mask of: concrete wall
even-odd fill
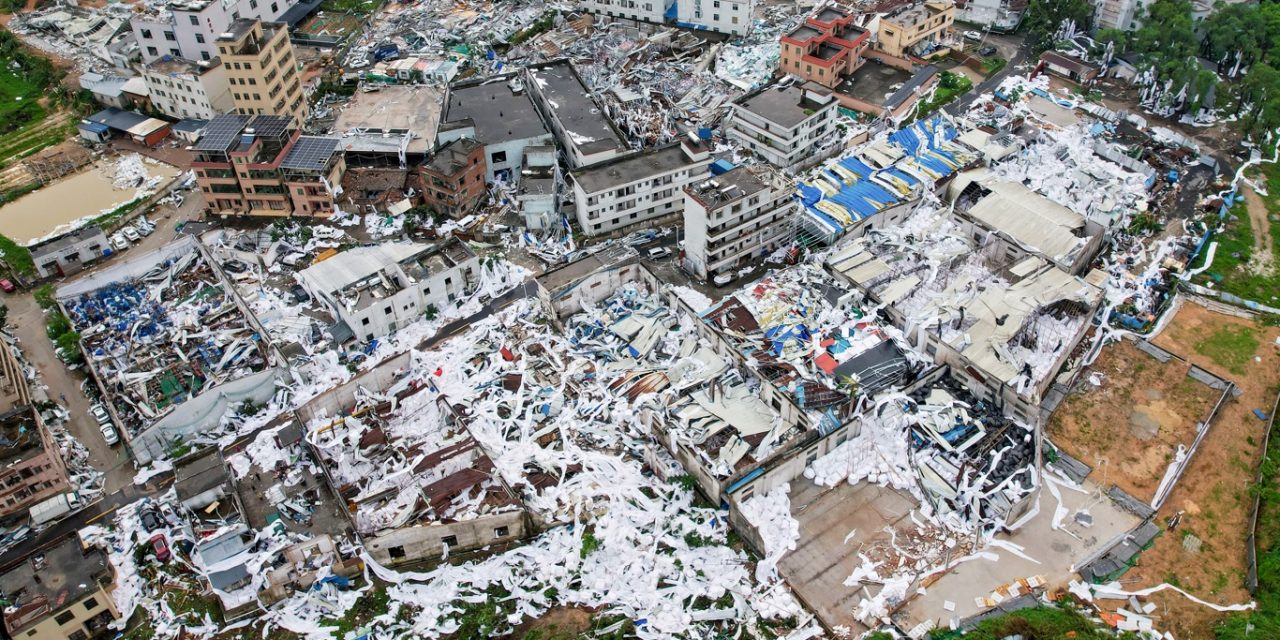
[[[639,281],[652,290],[657,289],[657,279],[646,269],[642,269],[637,261],[617,266],[594,273],[588,276],[571,289],[561,292],[559,296],[546,298],[552,314],[559,318],[564,318],[582,311],[584,304],[595,306],[616,293],[625,284]]]
[[[378,563],[388,567],[429,560],[437,560],[442,557],[444,550],[443,540],[450,536],[456,537],[456,544],[449,545],[449,553],[468,551],[490,545],[501,544],[521,539],[526,535],[525,514],[520,509],[458,522],[406,527],[364,537],[364,544],[369,553]],[[399,557],[393,557],[391,552],[396,547],[404,553]],[[503,527],[507,529],[504,535],[498,536],[496,530]]]
[[[317,396],[295,410],[295,414],[303,426],[323,418],[333,418],[350,412],[354,406],[356,390],[360,387],[381,390],[388,388],[406,372],[411,361],[411,352],[406,351],[388,358],[376,366]]]

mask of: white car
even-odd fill
[[[121,233],[117,233],[112,236],[110,241],[112,248],[118,251],[123,251],[130,247],[130,243]]]
[[[718,275],[713,278],[713,282],[718,286],[723,286],[729,284],[733,279],[732,275],[727,273]]]
[[[100,426],[101,433],[106,444],[110,446],[117,444],[119,441],[119,437],[114,427],[110,424],[104,424]]]
[[[131,226],[125,226],[119,231],[131,242],[136,242],[140,241],[141,237],[137,230]]]
[[[963,37],[967,39],[974,40],[981,40],[983,36],[980,32],[970,30],[963,33]]]
[[[90,406],[90,412],[100,425],[103,424],[109,424],[112,422],[109,414],[105,407],[100,404],[94,404]]]
[[[155,231],[155,226],[145,220],[137,220],[134,225],[136,232],[142,236],[148,236]]]
[[[647,255],[650,260],[656,260],[668,257],[673,253],[670,247],[659,247],[648,250]]]

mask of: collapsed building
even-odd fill
[[[258,339],[261,329],[243,307],[225,276],[193,237],[187,236],[162,248],[120,263],[57,290],[58,302],[81,337],[81,347],[93,377],[107,400],[106,406],[135,459],[143,465],[199,432],[214,433],[226,409],[247,399],[265,403],[275,394],[273,362],[281,361],[270,346]]]

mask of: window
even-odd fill
[[[88,640],[88,636],[84,631],[78,630],[68,636],[68,640]]]
[[[277,13],[278,11],[278,3],[274,1],[271,5],[271,10],[273,15]]]
[[[457,546],[458,542],[457,537],[453,535],[448,536],[444,536],[441,540],[442,545],[447,545],[451,547]]]
[[[490,164],[496,164],[505,163],[507,159],[505,151],[498,151],[492,153],[490,159]]]
[[[250,3],[250,8],[252,9],[256,9],[258,5],[258,4],[257,0],[251,0]]]
[[[148,55],[152,57],[159,57],[158,49],[153,46],[148,46],[147,49]]]
[[[83,604],[86,610],[91,611],[99,606],[95,598],[89,597]]]
[[[494,538],[501,538],[505,537],[509,535],[509,527],[504,526],[502,527],[498,527],[494,529]]]
[[[202,51],[201,54],[202,60],[206,60],[207,61],[211,59],[210,56],[209,52],[205,51]]]
[[[403,558],[407,556],[406,555],[403,546],[396,546],[388,548],[388,555],[393,559]]]
[[[196,43],[203,44],[206,42],[203,34],[201,33],[196,33],[195,36]]]
[[[66,611],[56,616],[55,617],[55,622],[60,625],[64,625],[68,623],[73,621],[75,618],[74,612]]]
[[[384,309],[384,314],[389,316],[392,312],[392,308],[393,309],[391,305],[387,305]]]
[[[147,29],[142,29],[140,33],[144,39],[151,39],[153,38],[151,30]]]
[[[173,31],[165,31],[164,34],[165,39],[169,41],[176,41],[176,37]]]
[[[362,321],[362,326],[366,326],[370,324],[370,319],[368,318],[363,318]]]

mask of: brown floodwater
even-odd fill
[[[69,175],[17,200],[0,207],[0,232],[21,245],[49,235],[63,225],[109,210],[134,198],[137,189],[116,189],[108,173],[114,164],[106,161]],[[146,162],[145,166],[150,176],[172,177],[179,172],[178,168],[166,164]]]

